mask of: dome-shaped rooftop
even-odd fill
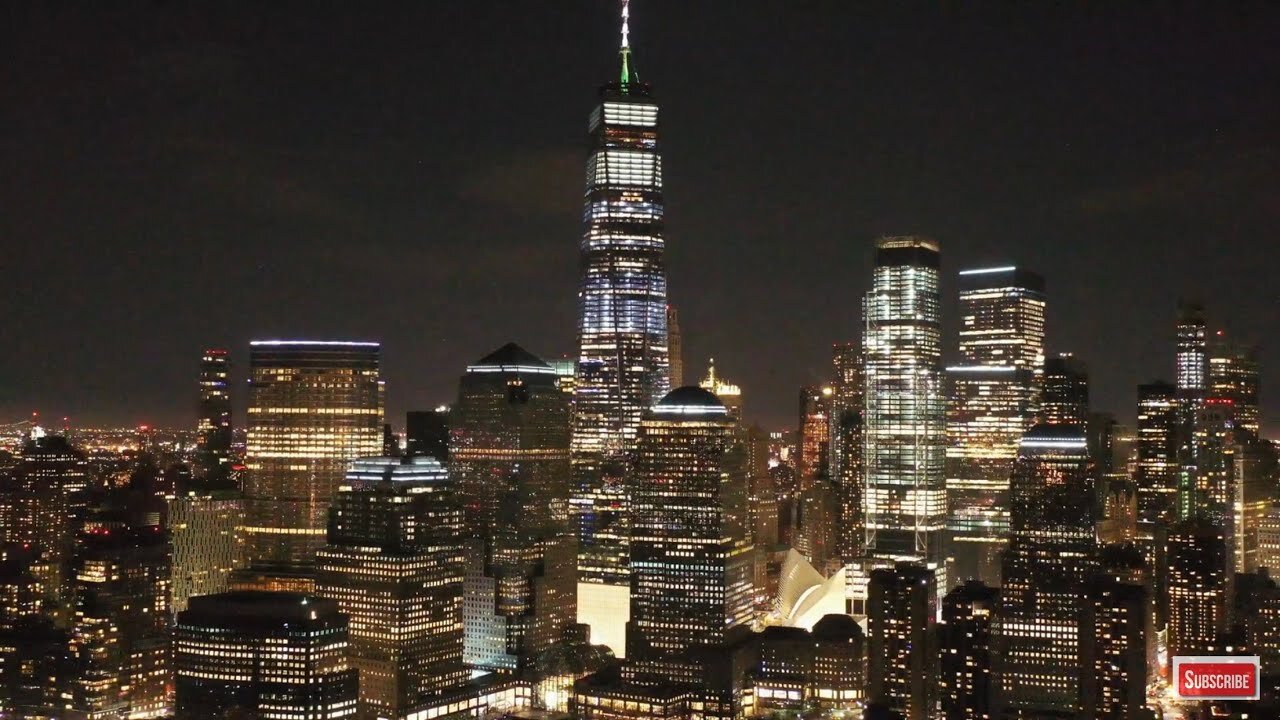
[[[667,415],[687,415],[720,416],[727,414],[727,410],[723,403],[712,393],[702,388],[695,386],[684,386],[671,391],[653,408],[654,414]]]
[[[507,343],[466,368],[469,373],[489,373],[540,374],[555,375],[554,369],[540,358],[514,343]]]

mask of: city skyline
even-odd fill
[[[23,380],[0,391],[2,418],[70,416],[73,424],[187,424],[193,412],[188,357],[209,345],[230,348],[241,388],[249,338],[301,336],[380,340],[386,349],[390,419],[449,400],[457,370],[482,349],[514,338],[549,359],[573,350],[573,282],[588,93],[611,68],[614,7],[582,2],[511,17],[496,5],[464,13],[417,7],[354,18],[256,7],[222,17],[100,9],[75,17],[41,9],[17,10],[20,120],[6,141],[17,184],[0,187],[0,201],[27,211],[0,220],[19,278],[0,294],[27,351],[0,357],[0,373]],[[927,12],[912,8],[802,9],[779,20],[747,6],[730,15],[656,0],[635,11],[636,69],[660,86],[668,167],[670,300],[681,308],[686,361],[696,367],[712,355],[751,397],[745,415],[772,427],[789,425],[795,387],[824,380],[830,345],[857,338],[859,299],[872,262],[871,240],[881,234],[924,233],[942,244],[943,338],[955,335],[955,273],[962,268],[1009,261],[1047,275],[1047,352],[1071,351],[1090,364],[1096,407],[1133,420],[1136,384],[1173,377],[1170,322],[1180,295],[1197,298],[1242,341],[1265,340],[1273,325],[1264,269],[1274,265],[1275,245],[1259,242],[1275,219],[1274,134],[1257,119],[1276,115],[1277,95],[1258,85],[1277,60],[1259,49],[1280,17],[1267,6],[1234,15],[1114,8],[1084,17],[1063,7]],[[1280,370],[1262,347],[1264,410]],[[519,105],[523,132],[512,135],[502,111]],[[93,35],[108,26],[130,55]],[[410,28],[450,36],[423,44]],[[910,39],[916,52],[906,60],[892,48]],[[374,272],[388,260],[417,272]],[[63,158],[40,148],[79,147]],[[345,61],[335,74],[331,41]],[[56,41],[53,61],[35,60]],[[1263,434],[1277,432],[1273,410]],[[755,323],[724,323],[743,313]]]

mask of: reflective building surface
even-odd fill
[[[329,504],[353,458],[379,455],[383,445],[383,387],[379,373],[380,349],[377,343],[326,341],[296,341],[272,340],[251,342],[245,492],[246,499],[245,554],[250,564],[287,568],[310,568],[316,551],[323,545]]]
[[[569,520],[570,468],[570,398],[559,389],[554,368],[515,344],[507,344],[468,367],[460,381],[457,400],[452,412],[450,467],[463,504],[466,548],[465,659],[469,665],[496,670],[530,672],[536,659],[561,637],[566,628],[576,621],[576,540]]]
[[[955,572],[959,578],[978,578],[990,584],[998,584],[999,557],[1009,530],[1008,479],[1022,434],[1034,420],[1044,359],[1044,280],[1039,275],[1010,266],[963,270],[959,273],[961,320],[959,344],[961,364],[948,368],[949,399],[947,429],[947,472],[948,526]]]
[[[356,459],[334,498],[329,513],[327,544],[317,553],[315,594],[336,601],[339,610],[349,617],[350,663],[359,672],[360,718],[397,717],[426,697],[464,681],[468,673],[462,666],[462,590],[461,519],[452,483],[444,467],[432,457],[419,456],[406,458],[381,457]]]
[[[941,569],[946,509],[944,470],[944,401],[941,383],[941,337],[939,299],[939,246],[934,240],[913,236],[883,238],[877,241],[872,289],[865,295],[863,348],[865,381],[864,449],[867,551],[879,555],[919,557]]]
[[[578,521],[580,581],[618,588],[627,584],[628,499],[622,482],[626,452],[633,446],[642,414],[667,392],[669,380],[667,289],[664,261],[664,208],[661,156],[659,152],[659,109],[649,84],[640,80],[633,62],[624,12],[619,78],[604,85],[589,121],[591,147],[587,165],[581,250],[577,370],[575,381],[573,443],[575,484],[574,511]]]

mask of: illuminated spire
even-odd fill
[[[624,86],[630,83],[637,82],[638,78],[632,67],[631,58],[631,49],[629,43],[629,8],[630,0],[621,0],[621,45],[620,52],[621,66],[620,81]]]

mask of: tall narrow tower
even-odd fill
[[[622,483],[626,453],[633,446],[642,414],[666,394],[669,384],[669,361],[661,156],[658,145],[659,111],[650,85],[638,79],[629,44],[629,6],[623,1],[619,77],[600,88],[598,104],[588,119],[591,142],[584,195],[584,230],[580,245],[582,278],[579,290],[579,350],[577,362],[572,448],[575,495],[573,501],[580,542],[579,569],[581,583],[598,586],[579,591],[591,595],[622,593],[629,582],[629,500]],[[593,600],[580,597],[580,609],[585,610]]]
[[[867,552],[882,556],[919,558],[941,571],[946,511],[944,468],[944,405],[941,384],[941,340],[939,298],[939,245],[931,239],[915,236],[881,238],[877,242],[873,285],[864,302],[865,439],[864,446]]]
[[[229,478],[232,437],[232,412],[230,396],[230,364],[227,351],[223,349],[206,349],[202,355],[199,382],[200,393],[197,429],[197,473],[205,485],[220,486]]]

